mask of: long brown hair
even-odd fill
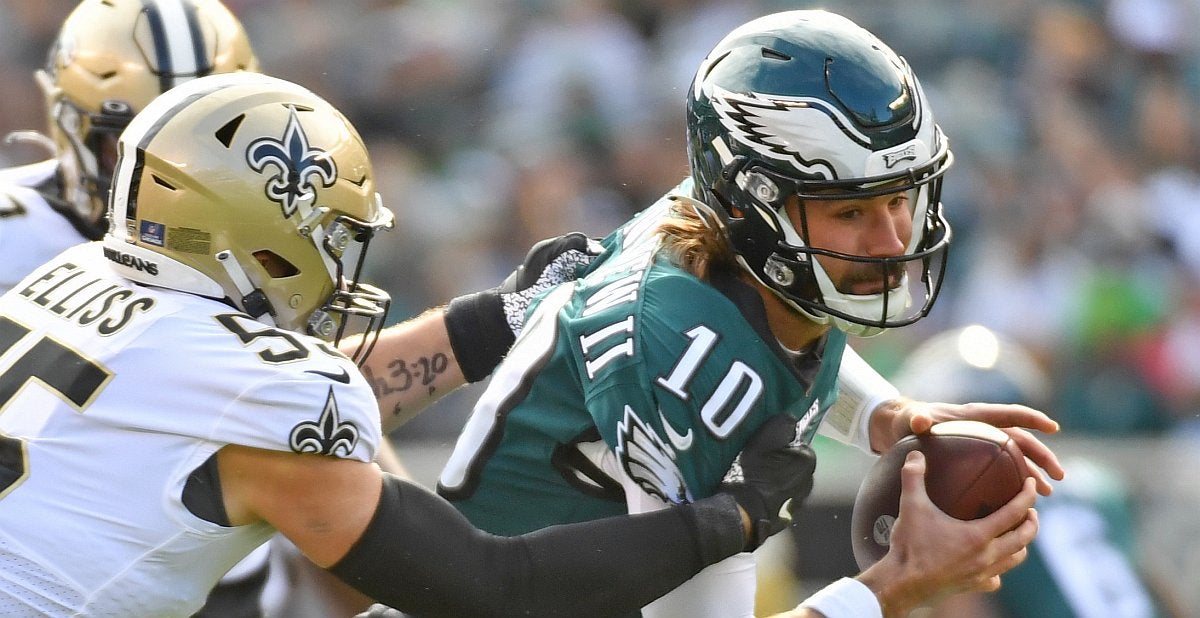
[[[703,204],[687,198],[677,197],[672,204],[670,213],[659,226],[658,231],[662,237],[661,249],[671,262],[702,279],[707,279],[715,272],[734,272],[738,267],[733,250],[722,230],[722,224]]]

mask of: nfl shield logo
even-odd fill
[[[162,247],[164,244],[164,226],[159,223],[143,220],[140,225],[140,241]]]

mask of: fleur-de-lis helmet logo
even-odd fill
[[[277,173],[270,177],[265,188],[266,197],[280,204],[285,219],[294,214],[302,201],[311,201],[315,199],[318,182],[321,188],[331,187],[337,176],[336,164],[326,151],[310,146],[306,135],[297,117],[295,108],[291,106],[288,123],[282,138],[262,137],[255,140],[249,145],[246,154],[247,161],[255,172],[264,173],[268,167],[277,168]]]
[[[290,445],[293,451],[301,453],[350,456],[359,441],[359,431],[352,423],[342,422],[340,416],[332,387],[330,387],[323,411],[316,422],[308,421],[297,424],[292,430],[290,436]]]

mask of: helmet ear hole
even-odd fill
[[[272,278],[281,278],[294,276],[300,273],[298,268],[284,258],[269,250],[259,250],[252,254],[258,261]]]

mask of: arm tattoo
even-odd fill
[[[408,391],[413,388],[424,388],[428,390],[428,395],[432,395],[436,390],[435,382],[440,375],[447,371],[449,364],[448,357],[442,353],[437,353],[430,356],[423,356],[413,359],[395,358],[387,364],[388,372],[383,375],[377,375],[368,367],[363,367],[363,372],[377,398],[381,399],[391,394]],[[399,414],[401,406],[397,405],[392,414]]]

